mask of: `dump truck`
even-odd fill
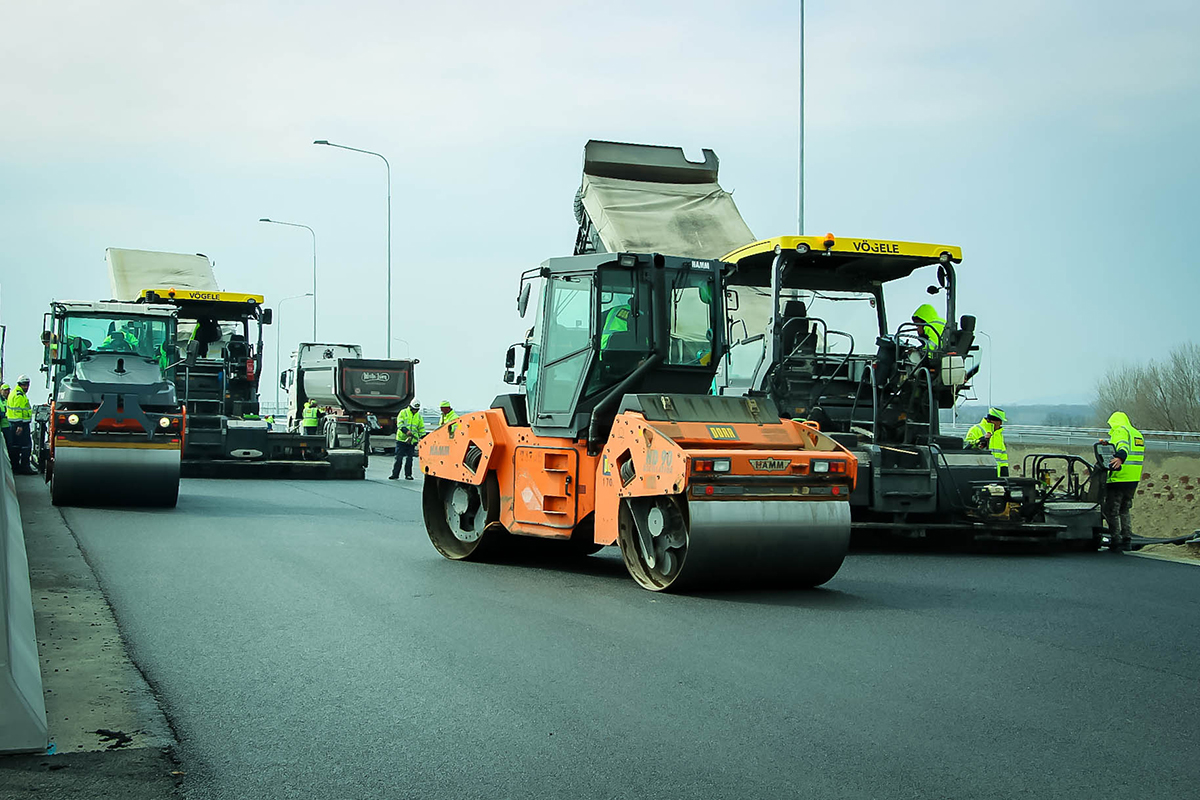
[[[750,586],[812,587],[830,580],[840,568],[849,544],[849,499],[859,471],[853,454],[813,426],[783,418],[770,398],[722,397],[707,394],[726,349],[725,283],[729,266],[720,262],[625,251],[551,259],[522,276],[517,309],[524,317],[535,283],[540,299],[530,337],[508,351],[505,380],[524,391],[498,396],[489,410],[469,413],[425,436],[420,446],[424,521],[433,546],[449,560],[471,560],[504,550],[518,536],[551,540],[564,552],[591,553],[611,544],[619,547],[629,573],[640,586],[653,591]]]
[[[48,484],[53,505],[176,506],[178,496],[186,415],[176,392],[175,380],[178,370],[186,366],[177,346],[177,310],[169,305],[110,302],[55,301],[46,315],[42,337],[47,385],[51,390],[50,408],[36,418],[34,434],[36,463]]]
[[[396,415],[413,400],[415,359],[365,359],[360,344],[302,343],[293,351],[289,368],[280,374],[280,386],[288,395],[287,430],[298,431],[305,404],[311,399],[322,411],[320,428],[330,450],[345,447],[362,449],[367,453],[395,446]]]
[[[702,161],[689,161],[680,148],[591,141],[585,146],[583,178],[574,203],[578,224],[575,253],[620,252],[632,246],[690,257],[718,259],[733,264],[727,284],[727,354],[719,365],[712,389],[716,395],[770,398],[785,416],[808,420],[855,454],[859,473],[851,503],[854,529],[920,537],[940,533],[995,539],[1064,540],[1099,543],[1103,469],[1086,463],[1087,480],[1058,482],[1027,475],[1001,476],[990,452],[965,448],[961,439],[940,433],[940,413],[968,395],[980,362],[973,315],[958,315],[956,267],[963,261],[959,246],[840,236],[784,236],[758,240],[746,224],[732,198],[718,183],[719,160],[713,151],[704,149]],[[905,292],[945,325],[936,335],[912,319],[915,308],[893,309],[887,299]],[[1080,474],[1084,463],[1046,460]]]
[[[330,448],[324,437],[272,429],[260,414],[259,387],[263,370],[263,326],[271,324],[273,316],[262,295],[225,291],[219,287],[207,256],[109,248],[107,254],[112,291],[116,297],[150,305],[167,305],[177,308],[181,337],[196,344],[197,358],[176,374],[177,393],[187,409],[187,427],[182,458],[183,477],[269,477],[362,479],[365,475],[366,457],[362,449]]]

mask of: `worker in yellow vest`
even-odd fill
[[[922,341],[922,347],[925,353],[933,353],[940,345],[946,323],[938,314],[935,308],[930,304],[926,303],[921,305],[913,312],[912,321],[917,327],[917,332]]]
[[[997,473],[999,477],[1007,477],[1009,473],[1008,464],[1008,457],[1002,429],[1006,419],[1006,413],[1001,409],[992,406],[981,421],[970,428],[964,440],[965,446],[970,449],[989,450],[997,462]]]
[[[14,474],[35,474],[30,465],[32,446],[31,428],[33,413],[27,394],[30,384],[30,379],[26,374],[18,377],[16,388],[10,393],[6,403],[6,415],[10,423],[12,444],[10,455],[12,456],[12,469]]]
[[[440,405],[440,411],[439,428],[447,425],[458,419],[459,415],[453,410],[449,400],[443,400]],[[457,426],[453,426],[451,430],[454,432],[457,430]]]
[[[301,422],[301,433],[308,435],[318,434],[319,425],[319,415],[320,411],[314,400],[310,399],[304,404]]]
[[[1131,519],[1131,508],[1142,473],[1145,444],[1143,436],[1140,431],[1133,427],[1125,412],[1112,412],[1108,420],[1110,430],[1108,439],[1101,441],[1111,443],[1117,451],[1109,461],[1103,513],[1108,529],[1108,546],[1110,551],[1119,552],[1131,549],[1132,528]]]
[[[0,434],[3,438],[3,446],[9,453],[10,464],[13,460],[12,454],[11,433],[11,426],[7,416],[6,406],[11,389],[8,384],[0,384]]]
[[[403,465],[406,480],[413,480],[412,467],[418,442],[425,435],[424,422],[420,412],[421,405],[419,401],[413,400],[409,407],[402,410],[397,416],[396,443],[393,469],[389,479],[394,480],[398,479],[401,468]]]

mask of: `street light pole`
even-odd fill
[[[281,330],[282,308],[283,303],[289,300],[313,296],[315,306],[315,296],[312,292],[286,297],[280,300],[276,307],[277,311],[274,321],[277,333],[276,361],[277,365],[276,371],[275,392],[275,410],[278,414],[280,404],[280,400],[279,396],[280,386],[279,376],[282,372],[281,367],[281,343],[280,338]]]
[[[317,248],[315,231],[309,226],[297,223],[278,221],[267,218],[260,218],[259,222],[302,228],[308,230],[312,237],[313,273],[312,292],[301,296],[313,296],[312,340],[317,342]]]
[[[391,256],[392,224],[390,164],[385,156],[377,152],[333,143],[326,140],[314,140],[313,145],[322,145],[375,156],[380,158],[385,165],[387,180],[387,291],[386,295],[387,309],[386,323],[387,327],[387,357],[391,358],[392,326],[392,279]]]
[[[798,173],[798,199],[797,203],[798,235],[804,235],[804,131],[805,127],[804,110],[804,90],[805,86],[804,63],[804,0],[799,0],[799,102]]]
[[[993,405],[992,398],[992,380],[994,369],[993,349],[992,338],[989,334],[977,329],[976,333],[986,337],[988,341],[988,404],[989,408]]]

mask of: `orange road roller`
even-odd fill
[[[757,587],[813,587],[832,579],[844,560],[850,537],[849,497],[858,475],[855,456],[811,424],[782,418],[770,399],[709,395],[717,368],[728,355],[729,328],[725,280],[731,265],[718,261],[632,253],[602,253],[552,259],[522,275],[517,308],[524,317],[534,287],[538,294],[535,320],[523,343],[508,349],[505,380],[520,391],[498,397],[490,409],[465,415],[425,436],[418,453],[424,474],[423,515],[435,549],[451,560],[479,559],[511,545],[513,535],[559,540],[565,550],[588,554],[618,544],[629,572],[643,588],[656,591]]]

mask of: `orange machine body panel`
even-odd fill
[[[436,429],[421,441],[419,456],[422,470],[428,475],[479,486],[494,472],[499,495],[501,524],[512,533],[567,540],[578,525],[594,513],[594,543],[608,546],[617,542],[619,498],[687,493],[688,502],[734,502],[746,500],[788,500],[798,502],[845,502],[854,486],[858,465],[853,455],[814,427],[790,421],[756,423],[648,422],[641,413],[627,411],[617,416],[601,455],[589,455],[584,441],[537,436],[529,427],[509,427],[501,410],[493,409],[462,415],[455,425]],[[717,473],[697,472],[697,461],[728,461],[727,470]],[[827,472],[814,470],[815,462],[825,462]]]

